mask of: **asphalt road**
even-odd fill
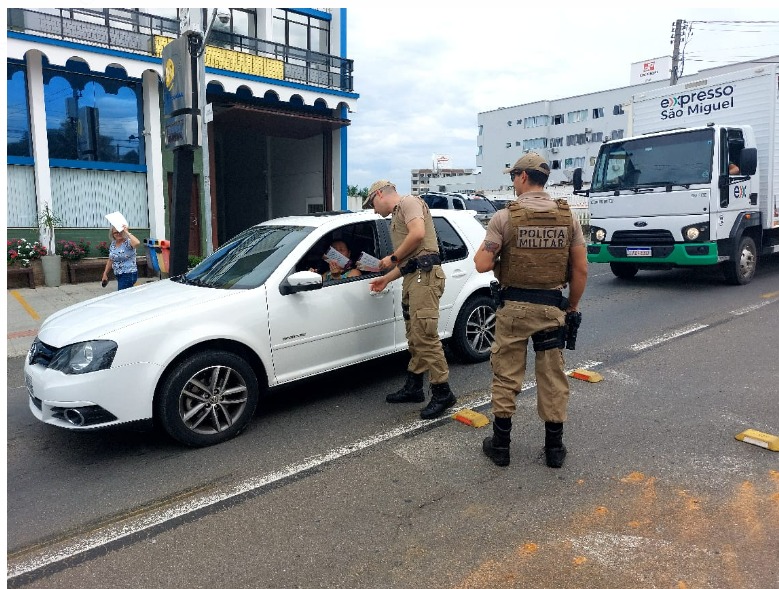
[[[8,363],[8,586],[53,587],[515,587],[779,587],[779,454],[734,439],[735,434],[749,428],[779,435],[779,388],[776,383],[779,283],[779,260],[769,260],[750,285],[729,288],[714,271],[641,272],[633,282],[616,281],[605,266],[592,266],[577,349],[566,354],[568,367],[590,367],[605,377],[599,384],[574,380],[566,434],[569,456],[562,470],[546,469],[542,458],[543,425],[536,415],[533,383],[521,394],[512,437],[512,464],[501,470],[482,455],[480,445],[490,428],[474,429],[446,417],[432,423],[417,420],[419,406],[387,405],[382,398],[403,383],[405,359],[401,354],[273,392],[243,435],[225,444],[200,450],[184,449],[153,431],[132,429],[77,435],[41,425],[27,411],[20,359]],[[451,382],[462,403],[488,414],[489,365],[451,365]]]

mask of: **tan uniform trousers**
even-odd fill
[[[491,363],[493,372],[492,389],[492,402],[493,414],[497,417],[512,417],[516,409],[516,395],[521,391],[526,369],[527,348],[532,334],[552,328],[559,328],[565,324],[565,311],[552,306],[520,302],[506,301],[504,306],[498,309],[495,338],[491,351]],[[537,411],[542,420],[561,423],[566,421],[569,392],[569,382],[564,370],[564,361],[561,348],[535,352],[535,372],[537,384]]]
[[[430,272],[416,271],[403,276],[402,302],[407,340],[411,357],[408,367],[409,372],[419,374],[429,370],[430,384],[448,383],[449,371],[438,332],[439,302],[445,288],[445,274],[440,265],[435,265]]]

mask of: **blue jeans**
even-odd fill
[[[121,290],[133,287],[137,280],[138,275],[137,271],[135,272],[120,274],[116,275],[118,286],[118,290]]]

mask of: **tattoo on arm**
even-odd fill
[[[495,255],[499,248],[499,244],[489,241],[485,241],[483,247],[484,250]]]

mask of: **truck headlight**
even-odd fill
[[[593,241],[598,242],[603,242],[606,236],[606,232],[604,229],[597,227],[591,227],[591,237]]]
[[[59,371],[65,374],[84,374],[110,368],[117,350],[117,344],[109,340],[92,340],[94,341],[81,342],[64,347],[56,353],[49,364],[48,368]]]
[[[700,223],[698,224],[689,226],[682,228],[682,235],[685,241],[696,242],[705,241],[709,239],[709,223]]]

